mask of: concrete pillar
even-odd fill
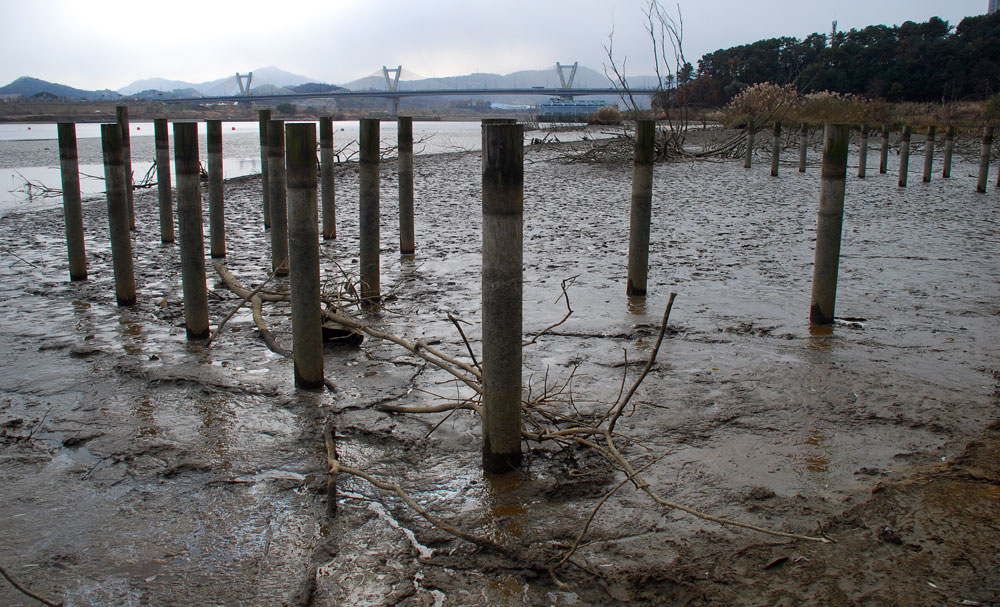
[[[909,158],[910,154],[910,147],[912,132],[912,127],[906,124],[903,129],[900,152],[900,159],[898,187],[907,187]]]
[[[955,127],[949,125],[946,132],[944,154],[942,177],[945,178],[950,178],[953,153],[954,149]]]
[[[70,276],[71,281],[84,280],[88,277],[83,225],[76,132],[75,123],[59,123],[57,127],[60,161],[64,213]]]
[[[489,474],[503,474],[517,469],[521,463],[522,330],[523,244],[523,125],[487,123],[483,125],[484,148],[482,153],[483,189],[482,308],[483,324],[483,471]]]
[[[117,121],[122,134],[123,158],[123,164],[125,172],[126,184],[126,192],[129,215],[129,222],[130,230],[134,230],[136,226],[135,222],[133,178],[130,142],[130,127],[128,110],[128,106],[116,106]]]
[[[850,131],[847,125],[829,124],[825,126],[821,181],[821,188],[810,315],[810,323],[820,325],[829,325],[834,321],[845,191],[848,148]]]
[[[323,234],[323,240],[336,239],[336,213],[334,163],[334,142],[333,119],[329,117],[321,117],[319,121],[320,138],[321,190],[321,198]]]
[[[931,181],[931,175],[933,168],[933,157],[935,145],[936,131],[936,126],[932,125],[928,127],[926,138],[925,153],[922,180],[923,182],[927,183]]]
[[[376,119],[361,119],[360,124],[359,142],[360,150],[359,183],[360,274],[362,303],[366,305],[376,304],[381,299],[380,284],[380,178],[379,174],[380,156],[380,122]]]
[[[110,239],[117,305],[122,306],[130,306],[136,304],[136,292],[129,222],[129,213],[121,128],[119,124],[101,124],[101,130]]]
[[[652,180],[655,134],[655,122],[651,120],[641,120],[636,123],[630,220],[630,230],[628,264],[627,296],[645,296],[647,291],[647,280],[652,198]],[[752,128],[748,132],[749,139]]]
[[[806,172],[807,157],[809,133],[808,124],[804,122],[800,126],[799,164],[798,168],[799,172],[803,173]]]
[[[175,122],[173,126],[176,181],[178,225],[179,230],[183,301],[187,339],[207,338],[209,334],[209,320],[206,279],[201,187],[198,139],[198,124],[194,122]]]
[[[744,162],[744,168],[749,169],[752,165],[752,161],[756,126],[753,120],[750,120],[747,125],[746,144],[746,152]]]
[[[259,131],[260,153],[262,192],[263,212],[263,217],[265,230],[269,229],[271,224],[270,215],[270,192],[269,183],[270,177],[268,167],[269,152],[268,145],[268,125],[271,119],[271,109],[262,109],[258,111],[259,121]]]
[[[881,132],[881,140],[880,157],[879,174],[887,174],[888,153],[889,149],[889,124],[883,124]]]
[[[773,132],[773,138],[771,164],[770,176],[778,176],[779,172],[779,161],[781,146],[781,137],[782,127],[780,121],[774,123]]]
[[[210,238],[210,254],[212,258],[222,258],[226,256],[223,156],[222,123],[218,120],[209,120],[206,124],[207,135],[209,208]]]
[[[296,387],[308,389],[321,388],[324,384],[318,221],[317,212],[316,129],[312,123],[287,124],[285,133],[287,184],[288,232],[290,263],[290,281],[294,374]]]
[[[287,276],[289,271],[287,227],[286,188],[286,177],[284,135],[284,122],[280,120],[271,120],[268,124],[268,159],[271,250],[272,270],[279,276]]]
[[[168,120],[164,118],[154,119],[155,156],[157,168],[157,182],[161,239],[161,243],[173,243],[175,239],[174,228],[171,177],[171,167],[169,149]]]
[[[867,162],[868,142],[869,128],[867,124],[863,124],[861,128],[860,138],[859,157],[858,177],[862,179],[866,177]]]
[[[399,117],[397,121],[398,127],[398,156],[399,220],[400,254],[405,255],[413,255],[415,251],[413,178],[413,134],[411,117]]]
[[[986,126],[983,132],[980,163],[976,192],[985,193],[986,191],[994,130],[994,126]]]

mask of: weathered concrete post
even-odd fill
[[[808,123],[802,122],[800,126],[799,164],[798,169],[800,173],[806,173],[807,156],[809,133]]]
[[[842,229],[848,148],[850,131],[848,125],[828,124],[825,128],[821,180],[821,186],[810,315],[810,323],[820,325],[833,324],[834,319]]]
[[[262,191],[263,215],[265,231],[270,228],[270,197],[268,161],[269,157],[268,134],[268,125],[271,119],[271,109],[262,109],[258,111],[259,121],[259,132]]]
[[[334,153],[333,149],[334,141],[333,121],[332,117],[321,117],[319,121],[320,139],[321,183],[322,231],[324,240],[336,239],[336,213],[334,163]]]
[[[483,192],[482,304],[483,344],[483,471],[490,474],[503,474],[517,469],[521,463],[522,328],[523,248],[523,125],[484,123],[482,127],[484,143],[482,156]]]
[[[954,126],[949,125],[946,132],[944,154],[942,177],[945,178],[950,178],[954,145],[955,134],[956,130]]]
[[[208,162],[208,173],[210,241],[210,254],[212,258],[221,258],[226,256],[224,189],[223,149],[222,136],[222,123],[218,120],[208,120],[206,126]]]
[[[868,144],[869,128],[867,124],[863,124],[861,128],[859,154],[859,160],[858,177],[862,179],[866,177],[867,161]]]
[[[173,215],[172,190],[171,182],[168,125],[167,119],[163,118],[154,119],[155,158],[157,169],[157,182],[159,209],[160,230],[162,243],[173,243],[175,239]]]
[[[994,126],[985,126],[983,133],[980,163],[976,192],[980,193],[986,193],[991,152],[994,130]]]
[[[746,150],[744,162],[744,168],[749,169],[752,165],[752,161],[754,145],[754,140],[756,127],[754,121],[750,120],[747,125],[746,142]],[[637,135],[637,142],[638,140],[638,133]]]
[[[655,122],[651,120],[641,120],[636,122],[630,221],[630,231],[628,261],[627,296],[645,296],[647,291],[648,260],[651,218],[654,144],[655,138]]]
[[[287,276],[289,271],[287,225],[286,186],[285,148],[284,139],[284,122],[280,120],[271,120],[268,124],[268,154],[269,193],[272,270],[279,276]]]
[[[88,277],[85,247],[80,188],[77,144],[75,123],[58,123],[57,129],[59,148],[64,214],[70,275],[71,281],[84,280]]]
[[[778,176],[779,172],[779,159],[781,147],[781,138],[782,126],[780,121],[775,121],[773,129],[773,139],[770,176]]]
[[[380,188],[379,166],[380,160],[380,124],[378,119],[361,119],[360,124],[359,142],[360,150],[359,185],[360,274],[362,303],[369,306],[377,303],[380,299]]]
[[[322,327],[317,210],[316,129],[312,123],[287,124],[285,139],[286,146],[288,229],[290,264],[290,281],[294,374],[295,386],[307,389],[321,388],[324,384]]]
[[[125,170],[121,128],[119,124],[102,124],[101,129],[109,228],[113,270],[117,303],[120,306],[130,306],[136,304],[136,293],[129,222],[128,198],[126,192]]]
[[[906,124],[903,129],[900,151],[900,159],[898,187],[907,187],[909,158],[910,154],[910,147],[912,132],[912,127]]]
[[[206,279],[201,187],[198,139],[198,125],[194,122],[175,122],[173,126],[179,237],[182,278],[183,302],[187,339],[205,338],[209,336],[209,320]]]
[[[130,126],[127,106],[116,106],[117,121],[122,134],[123,158],[123,164],[125,172],[127,201],[129,213],[129,220],[130,230],[134,230],[136,226],[135,222],[134,201],[133,180],[130,141]]]
[[[888,124],[883,124],[881,134],[881,142],[880,157],[879,174],[887,174],[887,172],[889,145],[889,136],[890,130]]]
[[[397,121],[398,129],[398,155],[399,221],[400,253],[404,255],[413,255],[415,251],[413,175],[413,133],[411,117],[398,117]]]
[[[925,153],[922,181],[926,183],[931,182],[931,175],[933,168],[933,157],[935,145],[936,133],[936,126],[932,125],[928,127],[926,138]]]

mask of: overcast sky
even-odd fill
[[[240,0],[167,0],[0,0],[0,85],[26,75],[85,89],[119,88],[142,78],[159,77],[196,83],[271,65],[324,82],[340,84],[402,63],[404,71],[426,77],[458,75],[477,71],[503,74],[576,61],[600,71],[607,60],[604,49],[613,25],[615,56],[627,59],[628,74],[652,74],[649,41],[644,31],[646,0]],[[717,49],[783,35],[802,38],[813,32],[828,32],[835,18],[841,30],[876,24],[892,25],[939,16],[955,26],[966,16],[984,14],[989,0],[680,0],[686,57],[696,65],[698,57]],[[676,17],[676,2],[663,2]]]

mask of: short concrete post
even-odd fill
[[[926,137],[925,154],[922,179],[923,183],[929,183],[931,180],[931,175],[933,168],[933,159],[936,135],[936,126],[932,125],[928,127]]]
[[[258,111],[259,121],[259,136],[261,171],[263,213],[263,217],[265,230],[270,229],[270,199],[269,178],[268,161],[269,157],[268,142],[268,124],[271,119],[271,110],[267,109],[262,109]]]
[[[334,140],[333,119],[329,117],[321,117],[319,121],[320,139],[321,189],[322,224],[323,240],[336,239],[336,209],[334,163]]]
[[[802,122],[800,127],[799,163],[798,168],[799,172],[804,173],[806,172],[807,157],[809,134],[808,123]]]
[[[780,122],[775,122],[773,129],[773,139],[770,176],[778,176],[779,172],[779,161],[781,146],[781,138],[782,126]]]
[[[910,148],[912,132],[912,127],[906,124],[903,129],[900,151],[900,159],[898,187],[907,187],[909,158],[910,154]]]
[[[206,279],[201,187],[198,139],[198,124],[194,122],[174,122],[173,127],[179,237],[182,278],[183,302],[187,339],[205,338],[209,336],[209,320]]]
[[[645,296],[647,291],[648,259],[649,249],[652,197],[654,145],[655,139],[655,122],[651,120],[641,120],[636,123],[630,219],[630,231],[628,261],[627,297]]]
[[[212,258],[224,258],[226,254],[224,191],[223,144],[222,139],[222,123],[218,120],[208,120],[206,126],[208,161],[208,169],[210,253]]]
[[[985,193],[987,186],[990,161],[994,130],[994,126],[985,126],[983,133],[980,163],[978,178],[976,189],[977,193]]]
[[[413,176],[413,133],[411,117],[398,117],[397,121],[398,129],[398,159],[397,163],[398,171],[399,203],[399,222],[400,254],[405,255],[413,255],[415,251]]]
[[[130,230],[134,230],[136,226],[135,221],[133,180],[131,154],[130,139],[130,126],[127,106],[116,106],[117,121],[122,134],[123,158],[123,164],[125,172],[127,201],[129,213],[129,220]]]
[[[88,275],[85,247],[80,188],[77,144],[75,123],[58,123],[57,127],[60,161],[64,213],[70,276],[71,281],[86,280]]]
[[[380,154],[380,124],[378,119],[361,119],[360,124],[359,142],[360,150],[359,185],[360,274],[362,303],[369,306],[377,303],[381,298],[380,287],[380,178],[379,174]]]
[[[175,239],[174,229],[173,212],[168,126],[168,121],[164,118],[154,119],[155,158],[157,169],[157,181],[161,243],[173,243]]]
[[[120,306],[130,306],[136,304],[136,292],[129,222],[128,198],[126,192],[125,170],[121,128],[119,124],[102,124],[101,129],[109,228],[113,270],[117,303]]]
[[[290,268],[291,314],[295,386],[309,390],[324,386],[322,327],[317,206],[316,127],[311,123],[287,124],[285,139],[286,146],[288,229]]]
[[[825,128],[821,180],[821,188],[810,315],[810,323],[820,325],[833,324],[834,319],[842,229],[848,149],[850,131],[848,125],[828,124]]]
[[[889,145],[889,136],[890,130],[888,124],[883,124],[881,132],[881,140],[880,157],[879,174],[887,174],[887,172]]]
[[[866,177],[867,162],[868,142],[869,128],[867,124],[863,124],[861,128],[859,152],[859,160],[858,177],[862,179]]]
[[[744,162],[744,168],[749,169],[752,165],[752,160],[754,148],[754,141],[756,126],[753,120],[749,120],[747,125],[746,142],[746,150]],[[638,134],[637,136],[637,142],[638,140]]]
[[[285,147],[284,142],[284,122],[280,120],[271,120],[268,124],[268,162],[269,184],[270,230],[272,269],[278,276],[287,276],[289,271],[287,225]]]
[[[483,390],[483,471],[489,474],[503,474],[517,469],[521,463],[522,330],[523,244],[523,125],[484,123],[483,128],[482,184],[483,242],[482,254]]]
[[[945,178],[950,178],[954,146],[954,142],[956,130],[954,126],[948,126],[945,137],[945,142],[942,177]]]

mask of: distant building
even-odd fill
[[[607,104],[605,100],[574,100],[563,98],[554,98],[539,105],[539,122],[580,122]]]
[[[1000,8],[1000,0],[989,0],[987,14],[992,14],[997,12]]]

